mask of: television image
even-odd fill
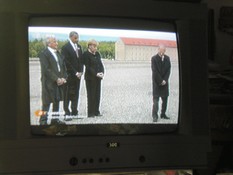
[[[51,127],[55,134],[82,135],[90,134],[93,128],[93,135],[102,132],[106,134],[144,134],[153,132],[167,132],[174,131],[177,127],[179,111],[179,63],[176,36],[176,32],[147,31],[143,30],[84,28],[52,27],[34,27],[29,27],[29,54],[32,58],[29,58],[30,80],[30,108],[32,129],[39,134],[46,133],[52,134]],[[88,49],[87,44],[90,39],[95,38],[99,43],[99,51],[103,56],[102,61],[105,68],[105,75],[102,84],[101,101],[102,117],[87,117],[87,95],[84,75],[81,79],[80,84],[80,94],[78,108],[80,109],[78,115],[71,115],[65,116],[65,112],[63,108],[64,100],[60,102],[60,111],[53,115],[52,106],[48,112],[48,119],[49,127],[40,126],[40,116],[36,114],[40,111],[42,104],[40,63],[39,59],[32,56],[44,50],[43,43],[46,37],[53,34],[57,39],[61,49],[68,41],[70,31],[77,31],[79,34],[79,43],[82,44],[83,52]],[[166,54],[170,56],[171,68],[169,80],[169,88],[170,93],[167,113],[170,119],[159,118],[158,122],[153,122],[152,111],[153,100],[152,73],[152,65],[151,58],[158,53],[158,46],[162,44],[166,46]],[[62,125],[70,125],[72,126],[62,127],[62,131],[58,129],[59,127],[50,126],[53,117],[63,121]],[[170,28],[174,30],[174,26],[170,24]],[[35,49],[37,45],[41,45],[39,49]],[[69,121],[65,120],[67,118],[71,119]],[[85,130],[89,126],[91,129]]]
[[[207,9],[205,4],[165,2],[150,0],[143,2],[136,0],[115,1],[101,0],[95,0],[95,6],[92,6],[93,0],[72,0],[68,2],[63,0],[33,2],[29,0],[14,1],[10,2],[0,2],[0,19],[1,25],[0,29],[1,41],[1,52],[2,56],[0,60],[2,80],[1,91],[0,144],[0,174],[57,174],[123,172],[132,172],[162,170],[199,169],[207,166],[207,154],[210,149],[208,114],[207,48]],[[83,74],[80,81],[80,93],[78,107],[78,115],[64,115],[63,101],[59,101],[59,111],[54,114],[52,107],[47,111],[42,110],[41,64],[39,55],[47,47],[43,44],[47,36],[55,36],[58,44],[58,51],[62,52],[62,47],[68,40],[70,31],[76,31],[79,35],[79,42],[84,53],[87,49],[87,42],[94,38],[99,44],[98,49],[104,69],[104,76],[101,82],[100,117],[88,117],[88,110],[85,72],[87,68],[85,64]],[[169,80],[169,92],[166,115],[171,119],[160,118],[160,109],[158,120],[154,122],[152,117],[153,97],[152,68],[151,59],[157,53],[160,43],[166,46],[165,54],[170,57],[171,69]],[[45,112],[48,118],[46,126],[40,123],[41,113]],[[52,124],[54,118],[59,119],[61,123]],[[66,117],[73,120],[66,121]]]

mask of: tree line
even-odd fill
[[[115,59],[115,42],[113,41],[103,41],[99,42],[98,50],[100,53],[102,57],[102,58],[107,59]],[[39,53],[45,48],[44,41],[43,39],[35,39],[31,41],[29,41],[29,58],[34,58],[38,57]],[[89,41],[79,41],[79,43],[82,47],[82,50],[85,51],[87,50],[87,42]],[[58,39],[58,50],[61,50],[62,46],[66,44],[69,41],[59,41]]]

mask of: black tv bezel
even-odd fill
[[[135,0],[133,7],[136,7],[139,3],[142,7],[146,7],[152,10],[154,6],[158,11],[154,11],[154,14],[148,11],[138,14],[137,8],[132,8],[130,0],[123,3],[114,1],[112,5],[116,4],[120,6],[116,8],[113,7],[111,12],[107,9],[103,9],[103,11],[99,11],[98,8],[92,9],[84,8],[84,9],[80,6],[76,8],[70,4],[71,9],[67,10],[59,7],[62,3],[60,0],[57,4],[50,4],[46,9],[42,8],[34,8],[37,10],[33,10],[28,8],[24,9],[20,3],[18,9],[14,14],[18,16],[15,20],[15,25],[20,24],[21,28],[16,29],[16,33],[21,33],[21,35],[17,35],[17,39],[21,41],[25,45],[18,45],[17,47],[16,53],[20,53],[20,58],[23,59],[28,56],[28,53],[24,51],[28,41],[27,40],[28,35],[27,28],[30,24],[30,19],[34,18],[42,18],[44,17],[54,19],[54,17],[58,19],[64,17],[89,17],[93,19],[95,18],[110,19],[116,18],[123,19],[130,19],[150,21],[159,20],[157,21],[174,23],[176,26],[176,31],[181,29],[177,29],[177,25],[181,26],[183,25],[190,30],[191,23],[195,24],[195,29],[200,27],[194,23],[202,22],[204,28],[207,20],[206,16],[206,8],[205,4],[194,4],[167,2],[163,2],[149,1],[146,3],[142,3]],[[28,82],[28,76],[26,72],[28,72],[28,63],[25,59],[24,61],[18,63],[17,70],[24,73],[15,76],[26,85],[29,87]],[[184,94],[184,86],[189,88],[191,86],[187,83],[193,84],[188,78],[184,78],[182,71],[189,71],[184,69],[185,59],[181,58],[179,62],[180,68],[180,78],[181,76],[180,85],[181,90],[180,94]],[[178,123],[180,123],[179,127],[178,132],[187,133],[191,134],[193,131],[187,127],[192,128],[191,117],[187,119],[180,117]],[[23,137],[31,137],[30,128],[27,124],[31,122],[28,119],[24,118],[22,123],[18,124],[19,131]],[[17,93],[17,103],[20,104],[21,98],[27,100],[29,99],[28,91],[24,89],[18,88]],[[27,102],[18,108],[17,114],[22,113],[27,116],[30,115]],[[165,15],[159,11],[162,7],[172,7],[173,5],[179,13],[175,13],[171,10]],[[178,48],[178,55],[184,56],[180,52],[184,49],[185,45],[193,45],[189,39],[181,39],[186,41],[182,43],[182,48]],[[131,9],[123,14],[118,13],[118,9],[123,7]],[[35,6],[37,5],[27,0],[24,0],[28,2],[28,6]],[[189,64],[193,56],[185,54],[189,57],[187,63]],[[86,1],[83,3],[83,7],[87,7],[89,3],[90,2]],[[190,35],[190,31],[186,32],[182,30],[182,33],[187,33],[184,35]],[[188,122],[190,126],[184,126],[183,122]],[[178,43],[182,37],[178,36],[177,41]],[[96,6],[102,7],[103,3],[100,3]],[[111,5],[106,0],[106,6]],[[205,50],[204,52],[205,47],[203,47],[204,55],[206,55]],[[21,128],[26,128],[27,132],[26,132]],[[56,8],[49,9],[49,7],[58,7]],[[185,95],[186,96],[189,94],[188,90]],[[183,104],[179,104],[181,109]],[[194,28],[192,31],[196,33]],[[207,90],[202,91],[207,93]],[[198,11],[200,13],[193,13]],[[53,21],[54,25],[57,23]],[[191,113],[188,110],[187,113]],[[205,34],[203,32],[203,37]]]

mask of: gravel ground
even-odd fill
[[[68,122],[65,123],[70,124],[85,124],[96,123],[100,124],[111,123],[125,123],[129,124],[138,123],[152,123],[152,78],[150,61],[136,62],[123,62],[104,60],[103,62],[106,71],[105,76],[102,82],[102,94],[100,111],[104,115],[101,117],[87,118],[86,99],[86,91],[84,78],[81,81],[81,86],[79,104],[79,116]],[[30,93],[31,101],[30,105],[31,111],[31,125],[39,125],[39,118],[34,116],[34,111],[41,109],[41,93],[40,70],[40,66],[39,61],[33,60],[35,61],[30,61]],[[177,123],[178,119],[179,95],[178,63],[172,63],[172,71],[170,79],[170,94],[168,104],[167,115],[172,119],[168,120],[159,119],[157,123]],[[63,113],[62,102],[61,102],[60,106],[61,113]],[[61,120],[63,120],[63,116],[61,116]]]

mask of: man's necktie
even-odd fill
[[[55,59],[57,63],[58,71],[60,72],[61,69],[60,68],[59,59],[60,57],[57,51],[55,51],[56,57]]]
[[[78,48],[76,43],[75,45],[75,50],[77,57],[79,57]]]

